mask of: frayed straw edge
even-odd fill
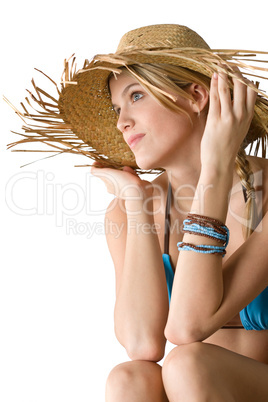
[[[34,81],[31,81],[37,94],[37,98],[29,91],[31,98],[46,112],[38,111],[33,107],[28,98],[26,100],[30,107],[34,109],[39,115],[34,115],[29,113],[23,103],[24,114],[20,112],[4,97],[4,100],[9,104],[28,127],[22,127],[27,132],[34,133],[38,136],[29,135],[25,134],[25,139],[8,145],[9,147],[28,142],[40,142],[57,149],[57,151],[45,151],[43,152],[72,153],[79,153],[96,160],[100,160],[103,165],[116,167],[116,163],[102,156],[92,148],[86,151],[82,150],[85,145],[89,148],[91,147],[86,144],[70,130],[69,135],[66,136],[67,124],[63,122],[61,116],[58,112],[58,103],[55,99],[35,85]],[[224,64],[230,56],[240,57],[241,59],[229,61],[227,65],[231,64],[239,68],[263,71],[268,71],[268,69],[252,66],[242,62],[242,57],[249,57],[258,54],[268,54],[268,52],[244,51],[242,55],[241,50],[223,51],[219,51],[219,55],[213,54],[209,51],[204,49],[196,53],[200,56],[201,53],[203,57],[190,58],[181,54],[174,54],[171,49],[161,51],[143,51],[138,53],[151,55],[161,53],[161,55],[176,57],[202,65],[204,68],[204,61],[209,64],[207,68],[211,73],[219,70],[219,66],[215,60],[211,58],[213,56],[220,62]],[[61,86],[76,85],[75,76],[83,72],[94,69],[103,69],[117,74],[122,71],[117,68],[113,68],[112,64],[123,64],[121,65],[133,64],[133,60],[119,57],[121,55],[100,55],[99,61],[97,56],[90,63],[86,61],[82,70],[76,71],[75,58],[73,54],[68,60],[65,60],[65,66],[61,81]],[[25,119],[30,119],[35,122],[49,124],[45,128],[43,127],[28,124]],[[56,83],[49,77],[41,71],[36,69],[51,81],[57,90],[58,94],[61,94]],[[42,99],[41,94],[47,97],[55,103],[54,105],[46,102]],[[111,63],[111,66],[107,67],[98,65],[98,63],[103,61]],[[68,147],[64,149],[51,143],[53,142]],[[60,135],[58,137],[48,134],[56,132]],[[258,90],[265,98],[268,98],[266,94]],[[264,138],[258,140],[258,146],[261,140],[263,144]],[[262,79],[268,79],[262,76],[255,76]],[[185,48],[186,51],[193,50],[192,48]],[[30,151],[16,150],[19,152],[29,152]],[[204,57],[204,52],[206,53],[208,57]],[[70,59],[72,59],[72,63],[70,67]],[[229,69],[229,75],[232,76],[232,74]],[[257,62],[267,62],[261,60]],[[242,73],[247,75],[247,71]],[[41,113],[43,118],[39,118]],[[252,149],[254,143],[250,145]],[[120,163],[117,168],[121,168]],[[226,57],[222,58],[223,54]],[[39,129],[34,129],[35,126]],[[48,109],[53,108],[54,110]]]

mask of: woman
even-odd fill
[[[107,173],[106,183],[110,192],[114,190],[109,184],[111,174],[118,185],[115,201],[107,214],[107,220],[118,225],[125,224],[125,230],[118,240],[108,234],[107,239],[116,270],[117,297],[115,311],[115,326],[118,339],[127,350],[132,361],[116,367],[109,377],[107,387],[107,401],[210,400],[264,401],[268,395],[267,385],[268,371],[268,331],[248,332],[240,328],[239,311],[259,294],[267,285],[267,252],[264,247],[267,241],[267,214],[264,208],[263,228],[244,243],[240,222],[227,211],[229,201],[232,211],[237,212],[245,207],[242,191],[236,192],[228,199],[229,192],[239,181],[234,165],[236,155],[250,124],[256,96],[254,91],[234,78],[234,100],[232,104],[224,74],[213,76],[211,83],[209,112],[207,117],[208,92],[202,87],[192,83],[186,90],[195,98],[195,102],[177,100],[192,118],[168,110],[149,95],[136,79],[123,72],[118,78],[110,81],[111,97],[118,115],[118,127],[122,132],[126,142],[130,141],[138,165],[145,170],[158,165],[167,170],[154,181],[153,188],[128,169],[113,172],[103,169],[100,174]],[[168,308],[167,292],[161,258],[164,251],[164,213],[161,207],[167,196],[169,182],[174,194],[180,189],[178,205],[171,205],[171,222],[186,219],[188,211],[214,218],[227,223],[231,234],[226,256],[205,254],[180,251],[179,259],[175,244],[181,241],[203,245],[204,239],[193,234],[171,233],[169,253],[176,273],[172,291],[170,312]],[[161,368],[154,363],[164,356],[165,338],[178,346],[165,358],[162,375]],[[268,163],[253,157],[251,163],[255,172],[262,170],[266,178]],[[267,206],[267,182],[263,182],[264,202]],[[155,222],[160,229],[156,235],[152,229]],[[140,229],[147,224],[152,228],[151,232]],[[206,240],[206,244],[218,245],[215,241]],[[124,200],[124,213],[119,197]],[[92,172],[98,177],[98,171],[95,167]],[[231,329],[220,329],[225,325]],[[192,188],[196,188],[194,198]]]
[[[256,86],[244,78],[236,67],[240,63],[228,52],[213,57],[209,47],[195,32],[177,25],[160,25],[141,28],[125,35],[115,55],[99,56],[76,75],[71,73],[62,91],[58,105],[62,118],[71,130],[95,149],[90,151],[97,161],[91,173],[104,181],[108,191],[116,195],[106,213],[107,228],[114,224],[121,228],[119,237],[107,232],[108,244],[115,267],[116,279],[115,328],[117,339],[125,348],[131,360],[114,368],[107,379],[106,402],[133,401],[268,401],[268,264],[267,240],[268,236],[268,163],[264,158],[246,156],[244,148],[257,139],[264,144],[267,133],[267,101],[259,95]],[[112,133],[118,140],[118,131],[110,131],[114,124],[129,147],[113,149]],[[152,170],[161,172],[152,183],[141,178],[137,173]],[[162,367],[158,363],[164,356],[166,339],[176,346],[165,358]],[[87,128],[82,116],[90,114],[93,121]],[[78,144],[73,140],[71,150],[77,152]],[[44,102],[37,101],[46,109]],[[82,145],[79,150],[86,152]]]
[[[123,171],[100,170],[110,192],[114,192],[116,196],[107,214],[107,221],[119,225],[124,224],[124,231],[118,239],[108,233],[107,238],[116,271],[116,286],[115,327],[117,338],[126,349],[132,361],[118,366],[110,374],[107,384],[107,401],[206,401],[265,401],[268,397],[268,334],[265,330],[258,332],[240,329],[241,324],[238,313],[264,289],[268,282],[268,271],[266,246],[268,231],[267,200],[268,195],[267,180],[263,182],[263,211],[262,230],[254,234],[245,243],[241,229],[241,224],[228,209],[229,202],[232,212],[242,210],[245,204],[242,188],[228,199],[231,188],[240,182],[234,167],[236,156],[247,133],[253,116],[256,92],[239,81],[239,72],[233,79],[234,89],[232,102],[226,75],[222,73],[213,75],[209,95],[205,87],[195,83],[184,86],[189,99],[178,96],[176,102],[188,115],[171,110],[158,103],[132,74],[125,70],[117,78],[111,77],[109,84],[112,102],[118,117],[117,127],[134,153],[137,165],[145,171],[160,166],[166,170],[150,186],[128,168]],[[226,223],[231,233],[226,256],[181,251],[178,259],[177,242],[204,244],[204,237],[191,233],[171,233],[169,253],[175,272],[171,301],[169,310],[162,258],[164,251],[164,207],[170,182],[173,194],[178,193],[177,205],[171,203],[171,224],[177,220],[182,221],[187,218],[187,212],[205,215]],[[254,174],[262,170],[265,179],[268,172],[267,162],[254,157],[250,161]],[[165,359],[162,370],[156,363],[164,356],[165,338],[177,345]],[[215,239],[206,239],[205,244],[218,245]],[[93,168],[92,173],[98,177],[98,169]],[[154,224],[158,224],[159,231],[154,233]],[[113,181],[117,182],[117,192],[114,191]],[[225,325],[232,328],[221,329]]]

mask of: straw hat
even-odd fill
[[[123,36],[115,53],[95,56],[90,62],[86,60],[82,69],[76,71],[74,56],[66,62],[60,88],[56,86],[60,98],[56,99],[36,86],[32,80],[37,96],[30,93],[31,97],[41,108],[40,112],[29,113],[24,105],[24,112],[16,111],[22,118],[31,120],[30,125],[25,120],[23,139],[9,146],[34,142],[42,142],[50,145],[55,152],[65,152],[80,153],[100,162],[106,166],[120,168],[126,165],[137,168],[134,156],[132,152],[124,141],[121,132],[116,128],[117,118],[112,106],[107,80],[112,71],[115,75],[121,72],[120,67],[126,67],[136,64],[154,63],[171,64],[183,67],[210,77],[218,68],[220,62],[228,67],[228,74],[232,77],[234,66],[245,67],[245,60],[265,52],[252,52],[237,50],[211,50],[205,41],[194,31],[184,26],[169,24],[148,26],[132,30]],[[257,139],[262,142],[267,140],[268,124],[268,103],[261,91],[258,97],[256,111],[261,119],[262,130],[248,134],[246,146]],[[30,104],[30,100],[26,97],[26,101]]]

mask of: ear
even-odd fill
[[[208,105],[209,101],[209,94],[206,88],[198,84],[193,83],[187,88],[187,92],[189,92],[193,99],[193,101],[190,101],[193,112],[200,114],[206,107]]]

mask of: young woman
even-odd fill
[[[106,402],[207,401],[227,401],[260,402],[268,400],[268,245],[268,164],[265,158],[245,156],[245,147],[256,140],[264,145],[267,134],[267,101],[259,94],[256,86],[242,76],[236,66],[241,65],[236,57],[239,52],[213,53],[203,39],[187,28],[175,25],[159,25],[139,29],[126,34],[115,54],[97,57],[79,73],[68,76],[58,104],[61,118],[74,133],[92,146],[91,154],[97,161],[91,173],[104,181],[108,191],[116,195],[106,213],[107,228],[114,224],[121,229],[119,237],[107,232],[107,241],[114,263],[116,278],[115,331],[119,341],[125,348],[131,360],[114,368],[107,379]],[[161,173],[151,182],[142,179],[137,172],[157,170]],[[175,345],[171,352],[165,357],[162,368],[158,363],[164,356],[166,339]],[[79,146],[64,137],[63,141],[76,152]],[[83,144],[80,152],[86,152]],[[122,144],[121,136],[127,145]]]
[[[115,266],[117,295],[115,310],[115,328],[118,339],[125,348],[133,361],[119,365],[111,372],[107,385],[107,401],[206,401],[265,401],[268,396],[267,382],[268,376],[268,331],[247,331],[241,328],[239,312],[265,289],[268,282],[267,257],[268,220],[267,211],[268,191],[267,184],[268,162],[257,158],[249,158],[254,173],[262,172],[261,181],[255,184],[262,192],[257,201],[257,207],[262,208],[263,218],[254,234],[245,242],[241,228],[240,211],[246,207],[239,178],[235,170],[235,159],[241,144],[248,131],[253,113],[256,96],[254,91],[234,77],[234,94],[232,103],[225,73],[214,74],[211,81],[210,96],[205,88],[195,83],[189,85],[186,90],[194,100],[177,99],[177,103],[189,116],[169,110],[157,102],[136,79],[125,71],[117,78],[110,79],[111,98],[118,116],[118,127],[133,150],[138,166],[145,169],[161,166],[166,170],[150,185],[128,168],[121,171],[101,169],[101,179],[106,172],[105,181],[109,192],[115,192],[116,197],[108,211],[106,219],[114,224],[124,225],[124,231],[118,239],[108,234],[108,243]],[[183,222],[189,212],[213,218],[226,223],[230,231],[230,239],[224,260],[220,254],[206,254],[181,250],[179,254],[176,245],[180,241],[196,245],[204,244],[204,238],[193,233],[185,233],[181,230],[170,233],[170,246],[168,251],[175,274],[170,309],[168,305],[167,289],[162,258],[164,251],[165,204],[170,183],[173,196],[170,208],[171,228],[177,227],[174,222]],[[162,369],[155,363],[163,358],[166,338],[177,345],[166,358]],[[205,245],[218,245],[216,239],[206,239]],[[93,168],[92,173],[98,176],[98,169]],[[118,186],[114,191],[114,181]]]

